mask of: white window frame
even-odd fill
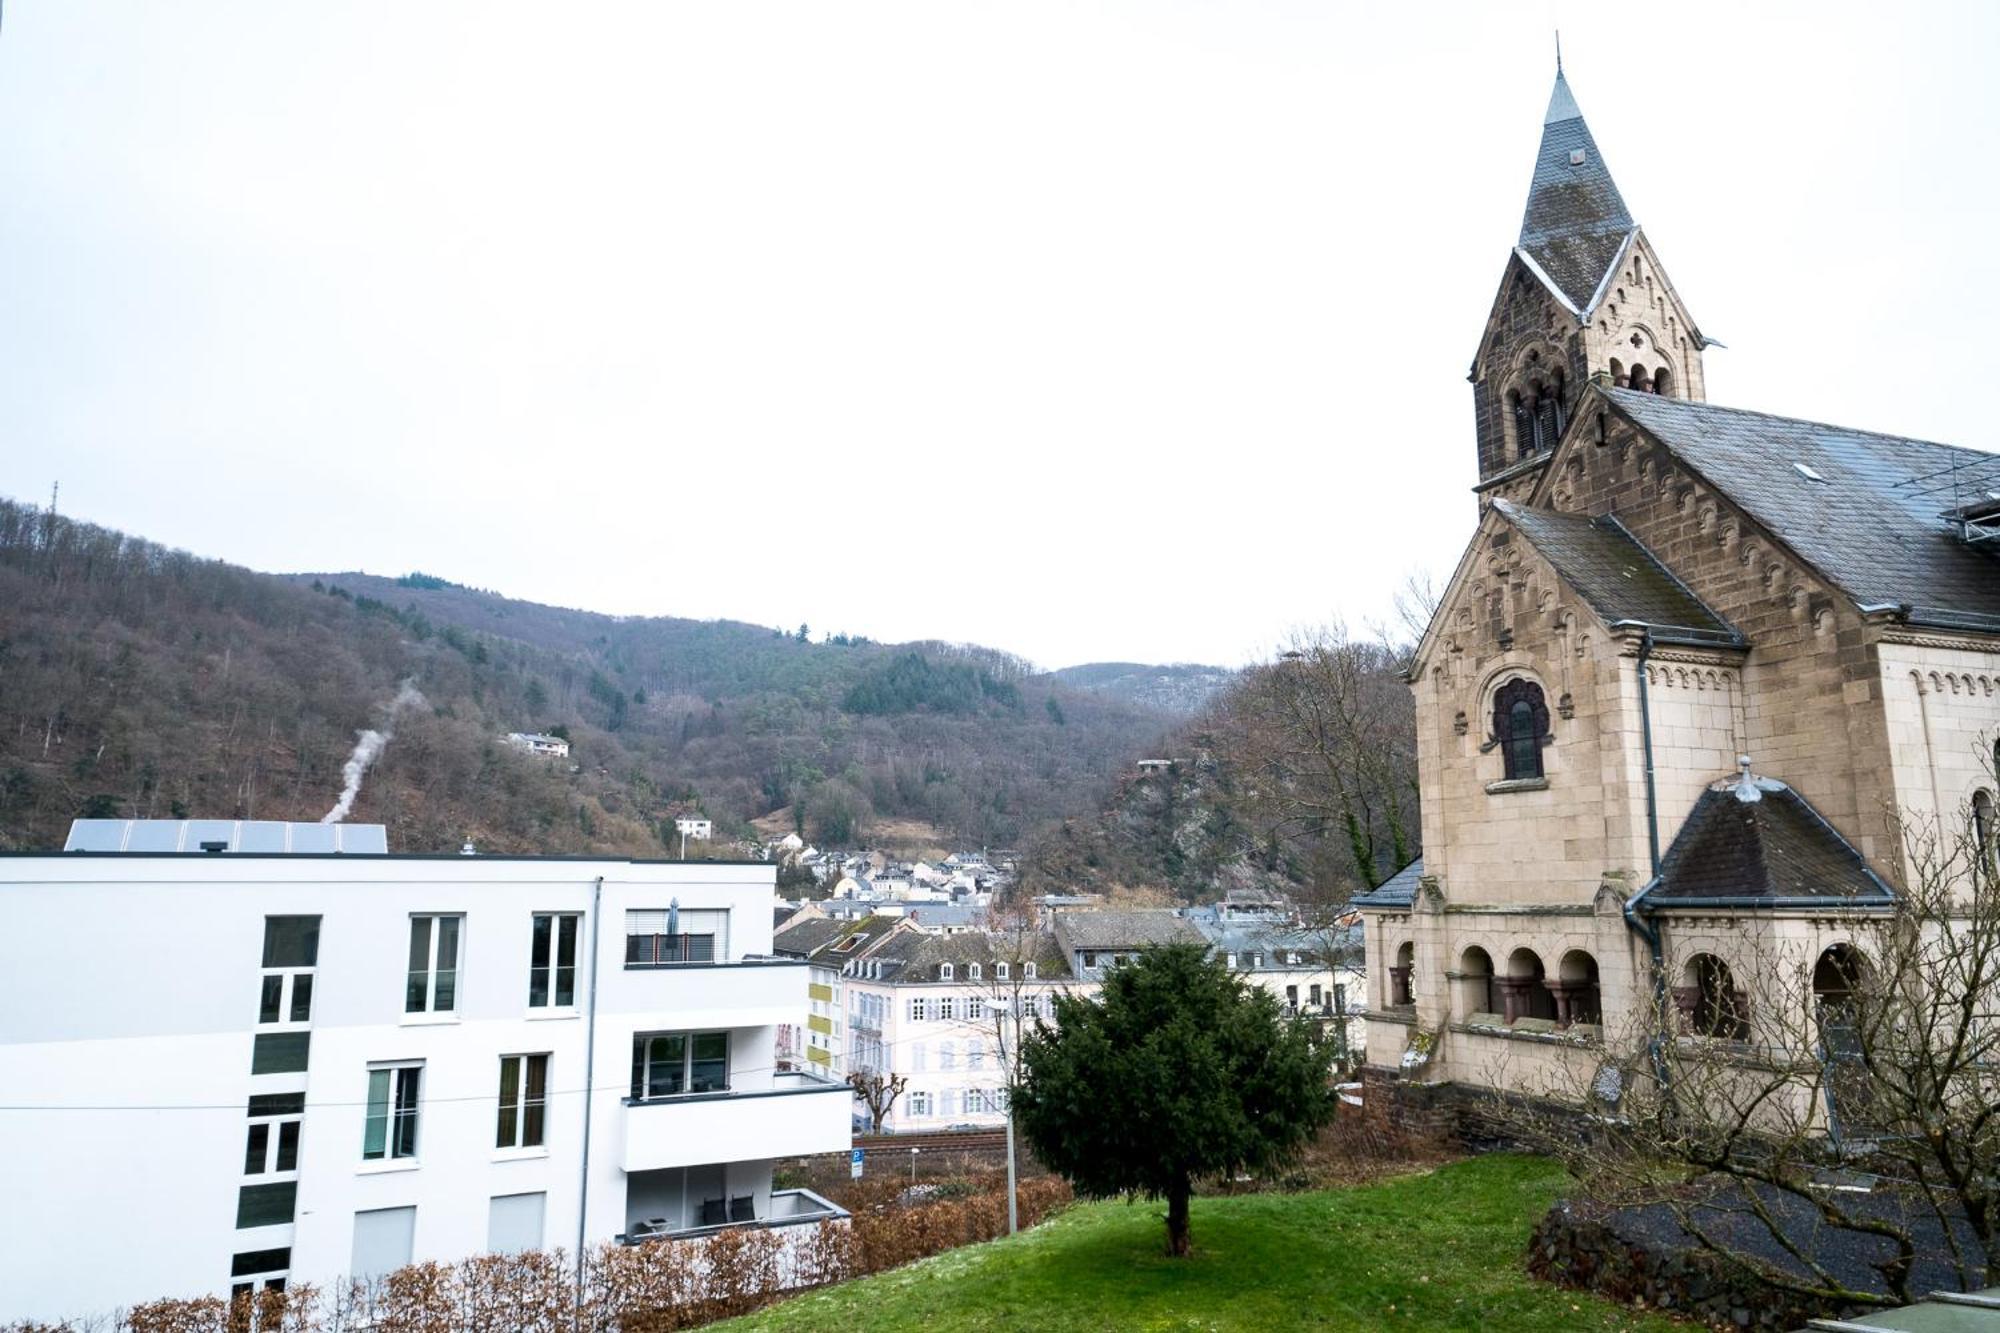
[[[553,1055],[547,1051],[504,1055],[500,1057],[500,1077],[496,1099],[498,1113],[495,1124],[497,1151],[545,1149],[547,1144],[549,1075]],[[529,1070],[535,1060],[541,1064],[541,1095],[537,1098],[529,1094]],[[532,1107],[541,1109],[541,1117],[534,1140],[528,1141],[528,1111]],[[507,1071],[510,1063],[515,1064],[515,1095],[511,1107],[506,1099]],[[503,1140],[506,1132],[499,1118],[512,1110],[511,1142]]]
[[[1037,979],[1037,964],[1033,961],[1028,961],[1023,964],[1023,978],[1030,981]]]
[[[579,968],[577,961],[582,948],[583,920],[581,912],[534,912],[531,917],[528,1000],[528,1009],[565,1011],[575,1009]],[[536,927],[544,918],[549,919],[548,954],[540,963],[536,959]],[[571,923],[569,963],[562,964],[562,934],[565,921]],[[570,974],[570,999],[566,1002],[558,1001],[560,976],[565,970]],[[535,1000],[536,972],[544,973],[541,1002]]]
[[[422,1081],[425,1065],[423,1061],[374,1062],[368,1065],[368,1095],[364,1102],[364,1162],[417,1162],[422,1148]],[[371,1122],[376,1120],[374,1089],[377,1074],[385,1075],[382,1120],[383,1138],[381,1151],[371,1154],[368,1149]],[[405,1120],[410,1124],[410,1151],[395,1151],[401,1136],[396,1132]],[[408,1109],[402,1108],[400,1094],[406,1077],[413,1090]]]
[[[440,912],[436,913],[411,913],[409,946],[414,950],[419,922],[427,922],[425,952],[421,973],[414,965],[406,970],[405,1015],[455,1014],[462,987],[466,949],[466,919],[463,913]],[[455,922],[452,932],[453,944],[450,969],[441,969],[438,964],[442,940],[446,933],[441,922]],[[439,1003],[439,980],[448,971],[451,977],[448,1005]],[[411,987],[420,974],[423,978],[420,1004],[413,1007],[411,1001],[418,998]]]
[[[907,1107],[911,1118],[929,1119],[933,1115],[931,1094],[927,1090],[909,1093]]]
[[[297,1179],[300,1144],[302,1136],[303,1111],[248,1116],[246,1124],[244,1176],[256,1178],[259,1183],[273,1183]],[[284,1168],[278,1164],[287,1129],[292,1142],[293,1166]],[[253,1166],[251,1144],[261,1128],[264,1142]]]
[[[979,981],[983,979],[982,965],[976,962],[968,964],[968,980],[975,981]]]
[[[944,981],[950,981],[954,980],[954,965],[950,963],[944,963],[939,965],[939,980]]]

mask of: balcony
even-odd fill
[[[760,1086],[645,1100],[625,1100],[622,1167],[628,1173],[707,1164],[847,1151],[851,1145],[851,1089],[844,1083],[805,1073],[776,1073]]]
[[[628,1245],[654,1240],[700,1238],[731,1227],[776,1228],[812,1224],[849,1217],[849,1212],[814,1192],[803,1188],[770,1191],[767,1204],[760,1216],[753,1196],[709,1202],[700,1216],[709,1219],[687,1226],[674,1226],[671,1218],[633,1219],[621,1240]]]
[[[768,1027],[797,1023],[799,1014],[808,1011],[807,992],[809,965],[803,960],[748,958],[730,962],[665,963],[606,970],[599,979],[606,1009],[635,1016],[642,1026],[726,1028]],[[658,1022],[648,1021],[646,1015],[658,1015]]]

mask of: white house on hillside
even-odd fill
[[[558,758],[568,757],[570,750],[570,742],[564,738],[545,734],[513,732],[504,737],[508,744],[536,755]]]
[[[222,852],[78,852],[0,857],[0,918],[19,947],[0,974],[0,1078],[11,1150],[0,1156],[0,1191],[15,1222],[0,1253],[4,1316],[59,1321],[145,1300],[377,1274],[411,1261],[704,1233],[727,1222],[779,1227],[841,1215],[815,1194],[772,1188],[772,1159],[847,1148],[850,1094],[839,1082],[775,1069],[774,1033],[807,1005],[808,966],[772,956],[771,864],[606,859],[236,852],[287,826],[223,826]],[[83,829],[85,845],[134,846],[130,828]]]

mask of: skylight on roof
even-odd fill
[[[1793,466],[1800,475],[1810,481],[1822,484],[1830,484],[1825,477],[1809,465],[1802,462],[1794,462]]]

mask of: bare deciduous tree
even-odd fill
[[[1327,907],[1339,909],[1355,885],[1372,887],[1413,859],[1419,842],[1413,701],[1400,667],[1401,652],[1388,643],[1357,640],[1336,624],[1296,634],[1274,664],[1258,669],[1243,691],[1241,714],[1243,760],[1255,786],[1255,799],[1276,835],[1303,849]]]
[[[904,1092],[907,1082],[903,1075],[862,1068],[850,1072],[848,1080],[869,1112],[873,1133],[882,1134],[882,1126],[894,1103]]]

